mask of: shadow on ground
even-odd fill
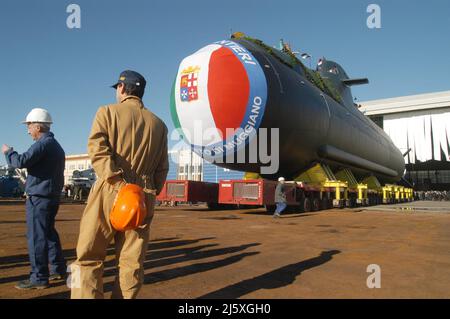
[[[319,256],[303,261],[285,266],[259,276],[236,283],[204,295],[198,298],[223,299],[236,299],[255,291],[262,289],[274,289],[283,287],[292,284],[303,271],[319,266],[331,260],[335,254],[341,253],[339,250],[323,251]]]
[[[235,246],[216,248],[218,243],[201,243],[208,240],[215,240],[210,237],[191,240],[174,240],[170,239],[157,242],[152,241],[149,245],[144,263],[145,274],[144,277],[144,285],[148,285],[215,269],[236,263],[247,257],[259,254],[259,252],[245,252],[243,251],[261,244],[257,243],[252,243]],[[108,277],[112,277],[116,275],[116,259],[105,262],[104,279]],[[38,299],[42,299],[53,298],[57,299],[64,298],[70,298],[70,290],[60,292],[38,297]],[[155,271],[147,271],[157,267],[161,267],[180,264],[179,263],[196,262],[191,264],[185,265],[165,270]],[[104,293],[111,292],[113,289],[114,280],[104,283]],[[206,258],[219,257],[230,254],[234,254],[217,260],[201,262]],[[51,285],[57,287],[65,285],[65,281]],[[188,245],[195,245],[190,247],[182,247]],[[113,248],[111,254],[115,254]]]
[[[30,267],[29,258],[29,254],[21,254],[17,255],[6,256],[0,257],[0,270],[16,268],[21,267]],[[179,238],[164,238],[152,240],[149,246],[149,250],[158,250],[158,249],[174,247],[185,244],[193,243],[197,241],[171,241]],[[8,283],[10,282],[27,279],[29,274],[17,276],[0,278],[0,284]],[[67,262],[76,259],[76,249],[67,249],[63,250],[63,254]],[[107,250],[107,256],[115,255],[114,244],[110,244]],[[207,239],[213,239],[211,238],[204,238]],[[170,241],[172,242],[165,242]]]

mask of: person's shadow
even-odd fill
[[[330,261],[334,255],[342,252],[338,250],[331,250],[329,251],[323,251],[319,256],[306,260],[279,268],[259,276],[239,282],[201,296],[197,298],[212,299],[236,299],[243,296],[260,289],[274,289],[283,287],[293,283],[298,275],[299,275],[304,271],[321,265]]]
[[[170,280],[224,267],[233,264],[238,263],[245,258],[259,254],[259,251],[246,251],[246,250],[260,245],[260,243],[248,243],[237,246],[217,247],[219,243],[211,243],[199,245],[202,241],[213,241],[215,237],[204,238],[185,240],[160,240],[157,242],[152,241],[148,246],[145,260],[143,265],[145,272],[143,285],[148,285]],[[102,277],[107,278],[113,277],[117,274],[116,260],[112,259],[104,263],[105,269]],[[36,297],[38,299],[50,299],[70,298],[70,291],[67,290]],[[114,281],[108,280],[104,285],[104,292],[107,293],[113,291]],[[146,271],[158,267],[174,266],[176,266],[158,271]],[[64,286],[66,282],[52,284],[53,288]],[[113,246],[111,248],[111,255],[115,254]],[[214,260],[204,260],[214,257]],[[188,244],[190,247],[183,247]]]

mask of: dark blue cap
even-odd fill
[[[119,79],[116,84],[115,84],[111,87],[116,89],[119,84],[121,83],[128,84],[132,84],[142,88],[143,89],[145,89],[146,83],[146,81],[142,75],[137,72],[129,70],[125,70],[120,74]]]

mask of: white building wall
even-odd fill
[[[360,111],[367,116],[372,117],[383,117],[383,128],[390,137],[395,145],[404,153],[411,148],[411,151],[405,159],[406,163],[425,162],[431,160],[443,161],[450,162],[449,154],[450,142],[450,91],[443,91],[423,94],[399,97],[362,102]],[[440,155],[442,151],[444,156]]]
[[[188,149],[178,150],[178,156],[179,168],[178,179],[184,180],[188,180],[201,181],[203,174],[203,159],[195,153]]]
[[[91,168],[92,168],[91,162],[88,155],[86,154],[81,154],[77,155],[70,155],[66,156],[65,164],[64,177],[64,184],[66,185],[70,183],[72,175],[75,170],[80,170],[78,171],[85,170]]]
[[[385,131],[391,138],[394,144],[404,153],[411,147],[411,151],[405,159],[407,164],[416,162],[416,160],[423,162],[430,160],[446,161],[450,161],[449,155],[450,141],[450,108],[442,109],[418,111],[413,112],[397,113],[384,115],[383,127]],[[444,157],[441,156],[441,150],[443,151]]]

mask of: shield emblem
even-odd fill
[[[191,67],[184,70],[181,77],[180,82],[180,97],[181,101],[185,102],[189,102],[193,101],[198,100],[198,79],[199,67]]]

